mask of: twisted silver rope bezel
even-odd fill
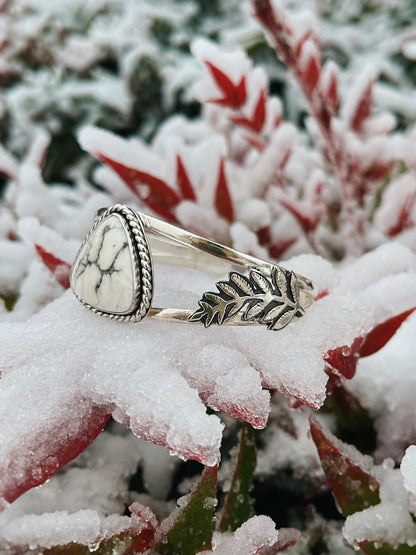
[[[128,314],[117,314],[104,312],[92,306],[80,297],[73,291],[76,297],[80,302],[94,313],[116,321],[125,322],[137,322],[143,319],[150,310],[153,296],[153,271],[151,254],[145,234],[140,215],[135,211],[129,207],[120,204],[116,204],[105,210],[95,222],[82,243],[78,252],[77,257],[94,232],[106,218],[114,214],[122,216],[131,240],[133,248],[131,254],[134,261],[135,274],[134,277],[134,310]],[[71,271],[71,283],[72,281],[72,269]]]

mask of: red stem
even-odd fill
[[[342,200],[341,220],[343,221],[345,232],[347,238],[345,249],[346,256],[359,256],[363,250],[363,236],[364,222],[362,218],[361,211],[357,209],[353,190],[349,179],[348,162],[344,155],[344,151],[336,142],[331,126],[332,114],[327,110],[325,100],[317,86],[312,91],[307,87],[298,63],[298,58],[295,53],[287,38],[290,34],[290,30],[284,27],[284,23],[276,19],[270,0],[252,0],[256,16],[268,32],[273,46],[278,56],[285,65],[291,70],[299,84],[307,102],[311,114],[317,122],[326,145],[326,150],[323,154],[327,157],[339,182]]]

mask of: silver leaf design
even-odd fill
[[[265,325],[270,329],[275,330],[282,329],[295,317],[303,316],[304,310],[300,304],[300,285],[296,274],[278,267],[274,267],[269,278],[258,270],[251,270],[248,277],[236,272],[230,272],[228,281],[217,282],[218,293],[206,292],[199,302],[199,308],[189,317],[189,321],[200,321],[207,327],[212,324],[222,324],[239,315],[240,321],[255,322]]]

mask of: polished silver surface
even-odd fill
[[[199,322],[207,327],[211,325],[263,325],[272,330],[282,329],[292,321],[302,317],[305,311],[313,302],[313,285],[309,279],[274,264],[240,252],[156,218],[122,205],[115,205],[102,212],[82,244],[71,273],[71,286],[78,299],[88,308],[98,314],[123,322],[139,321],[146,316],[163,320],[183,322]],[[85,247],[99,227],[114,213],[123,220],[128,240],[121,247],[129,249],[134,282],[134,299],[127,313],[105,311],[85,300],[76,288],[76,275],[85,265],[85,252],[92,250]],[[228,273],[228,279],[216,282],[217,292],[203,292],[195,310],[152,307],[153,287],[153,270],[152,259],[161,263],[192,267],[207,272],[224,275]],[[101,272],[105,272],[94,259],[90,264],[96,264],[100,285],[102,280]],[[116,271],[130,272],[128,264]]]

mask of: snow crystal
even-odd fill
[[[252,194],[260,196],[269,185],[274,182],[276,173],[284,162],[288,159],[295,147],[298,136],[296,128],[292,124],[286,123],[280,125],[273,133],[267,146],[262,153],[254,167],[248,170],[251,175],[252,190]]]
[[[402,210],[409,210],[407,222],[415,220],[416,214],[416,180],[413,174],[409,173],[405,173],[390,183],[383,195],[381,204],[375,215],[374,221],[376,225],[383,233],[388,234],[400,221]]]
[[[275,528],[275,524],[271,518],[262,515],[253,517],[247,521],[235,531],[232,537],[224,538],[222,535],[214,536],[214,547],[212,551],[208,551],[207,554],[224,555],[255,555],[262,547],[271,546],[278,540],[278,532]]]
[[[108,131],[90,126],[86,126],[81,129],[78,135],[78,139],[80,144],[83,149],[97,156],[99,154],[114,160],[123,165],[137,169],[141,171],[148,172],[158,178],[169,182],[164,161],[141,141],[137,138],[126,140]]]
[[[363,541],[385,542],[392,546],[406,543],[411,546],[416,545],[416,526],[409,511],[407,492],[403,486],[403,477],[399,469],[393,469],[393,463],[387,459],[382,467],[373,469],[380,484],[380,493],[381,503],[348,516],[343,529],[345,539],[354,546]]]
[[[0,144],[0,168],[2,173],[12,178],[16,178],[18,174],[19,168],[17,160]]]
[[[172,481],[172,477],[177,468],[180,460],[171,456],[166,448],[140,439],[136,439],[141,458],[141,462],[143,477],[143,481],[146,489],[153,499],[160,500],[166,499],[171,489]]]
[[[9,527],[15,519],[19,519],[26,514],[40,515],[45,512],[60,512],[67,511],[72,514],[84,510],[95,510],[101,516],[105,516],[115,513],[123,514],[127,496],[128,481],[131,475],[136,471],[140,458],[140,446],[137,439],[131,434],[121,437],[104,431],[85,451],[65,467],[64,471],[57,474],[41,486],[31,489],[24,494],[11,505],[0,515],[0,537]]]
[[[25,320],[43,308],[47,304],[51,302],[62,294],[62,288],[43,263],[36,258],[29,262],[32,258],[32,249],[29,249],[29,254],[26,264],[29,263],[29,267],[24,270],[25,276],[21,284],[18,297],[12,311],[3,314],[0,319],[8,322]]]
[[[416,349],[414,339],[416,328],[416,316],[410,316],[384,348],[369,357],[362,358],[359,362],[356,376],[349,382],[348,386],[360,400],[363,405],[369,410],[375,421],[375,425],[378,435],[378,447],[376,451],[376,457],[380,460],[388,456],[400,460],[408,443],[412,443],[416,435],[416,412],[414,400],[416,392],[416,382],[413,362],[416,356]]]
[[[273,474],[276,470],[292,468],[296,476],[302,476],[322,478],[322,469],[315,445],[310,436],[309,418],[311,413],[310,409],[305,408],[299,409],[290,409],[282,397],[276,396],[273,399],[272,412],[270,418],[272,422],[276,424],[268,427],[265,437],[265,448],[258,452],[256,472],[261,476]]]
[[[114,415],[115,419],[132,429],[137,436],[166,446],[181,457],[197,459],[209,465],[218,462],[222,426],[216,416],[208,416],[201,400],[258,426],[265,425],[268,411],[268,395],[263,386],[297,398],[316,409],[324,402],[327,376],[324,370],[323,356],[329,349],[351,344],[356,336],[364,334],[376,324],[411,307],[411,299],[416,296],[416,285],[412,271],[415,256],[390,244],[364,257],[358,264],[361,272],[346,270],[336,273],[327,262],[315,256],[304,256],[289,262],[287,266],[313,278],[317,290],[328,289],[332,292],[313,305],[301,319],[275,334],[260,326],[250,326],[239,328],[191,326],[147,320],[137,324],[125,325],[98,317],[87,310],[68,292],[26,322],[2,324],[2,378],[0,384],[0,411],[5,419],[12,410],[15,416],[7,430],[3,428],[1,440],[4,470],[0,473],[2,490],[10,489],[19,471],[24,476],[34,468],[42,468],[41,461],[52,452],[59,452],[70,438],[76,438],[97,405]],[[173,298],[179,305],[196,307],[202,291],[213,290],[214,279],[199,272],[162,267],[156,270],[156,302],[169,307]],[[399,256],[399,272],[390,262]],[[382,300],[388,295],[392,302],[387,306]],[[16,470],[12,473],[6,470],[9,464]]]
[[[239,205],[237,212],[237,217],[238,221],[244,224],[253,231],[257,231],[261,228],[270,225],[271,221],[270,209],[265,201],[260,199],[252,199],[247,200]]]
[[[100,50],[97,44],[96,44],[88,38],[80,36],[70,36],[67,41],[63,50],[59,52],[59,61],[64,62],[67,67],[78,72],[82,72],[86,70],[95,63],[96,60],[99,56]]]
[[[102,518],[95,510],[82,510],[71,514],[66,511],[59,511],[52,513],[44,513],[40,515],[25,515],[13,520],[0,538],[7,552],[14,553],[13,546],[28,546],[30,551],[40,545],[43,549],[52,547],[75,543],[87,546],[91,550],[96,549],[100,542],[127,531],[139,532],[144,527],[140,519],[133,514],[131,518],[126,516],[112,515]]]
[[[351,124],[355,116],[357,108],[362,100],[366,90],[370,83],[374,81],[375,77],[374,67],[370,65],[366,65],[356,79],[349,91],[342,105],[341,114],[343,120]]]
[[[0,539],[5,547],[9,544],[35,546],[40,545],[45,548],[49,548],[55,546],[58,539],[60,544],[64,545],[73,542],[79,543],[85,545],[92,545],[101,539],[101,519],[96,510],[83,510],[70,514],[66,511],[59,511],[52,513],[45,513],[38,515],[24,515],[15,519],[7,527],[1,534]]]
[[[404,456],[401,462],[400,469],[402,476],[403,476],[404,486],[409,493],[410,500],[411,500],[413,505],[416,506],[416,445],[412,445],[407,448]]]
[[[402,46],[402,52],[404,56],[411,60],[416,60],[416,41],[414,40],[409,40],[405,42],[404,42]]]
[[[198,234],[209,238],[222,244],[228,244],[230,239],[228,222],[221,218],[213,208],[204,207],[190,201],[182,201],[176,209],[176,215],[178,219],[183,227]]]
[[[248,253],[261,259],[265,259],[269,258],[267,249],[259,245],[258,236],[254,232],[249,229],[243,223],[237,222],[230,226],[230,232],[233,248],[242,252]]]
[[[388,84],[378,82],[374,88],[374,100],[376,104],[388,110],[412,120],[416,117],[416,94],[414,90],[403,87],[403,89],[399,89]]]
[[[27,271],[28,262],[33,258],[33,252],[31,248],[21,242],[8,240],[4,239],[0,239],[0,291],[3,296],[13,295],[17,295],[19,288]]]
[[[251,62],[243,50],[237,48],[233,51],[225,52],[214,43],[202,38],[196,38],[191,45],[191,50],[194,56],[202,62],[208,61],[228,75],[236,86],[239,83],[243,75],[248,72],[251,66]],[[222,97],[222,93],[219,91],[211,78],[205,77],[194,88],[195,93],[199,100],[201,101]]]
[[[36,244],[44,248],[45,251],[52,254],[61,260],[71,265],[79,248],[79,240],[74,239],[72,240],[65,239],[61,234],[50,228],[41,225],[36,218],[23,218],[19,221],[18,228],[18,232],[24,243],[33,247]]]

